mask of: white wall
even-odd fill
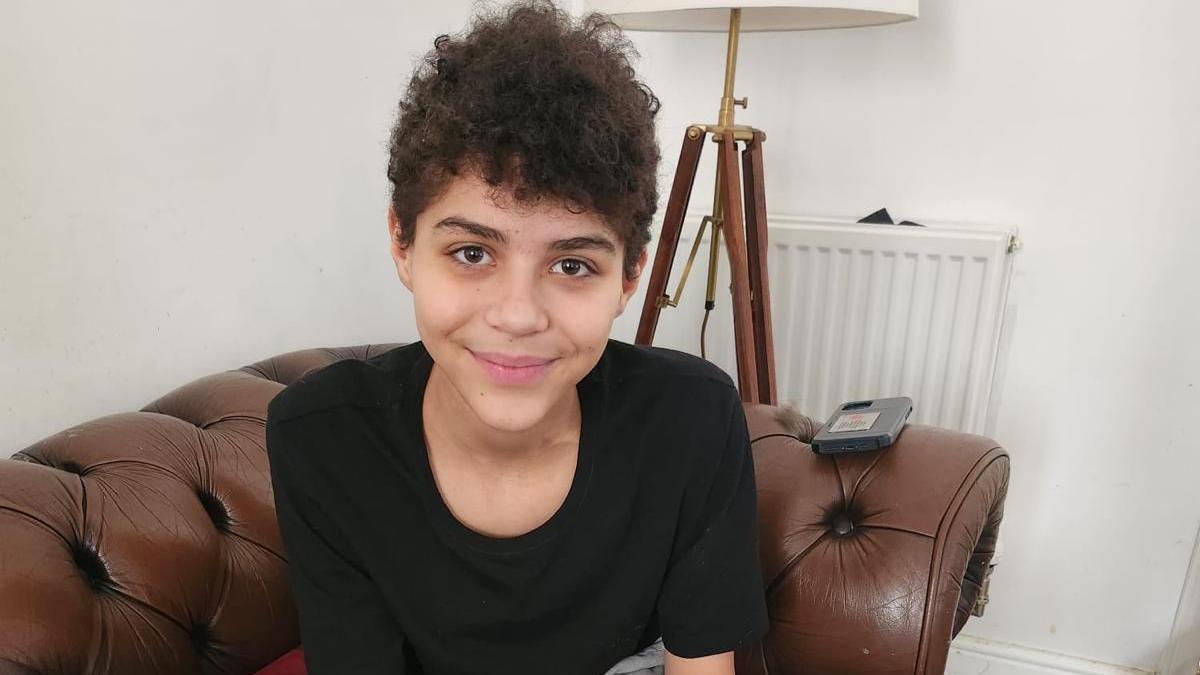
[[[967,626],[974,635],[1129,666],[1152,667],[1167,639],[1200,516],[1195,486],[1200,463],[1193,421],[1200,406],[1200,277],[1190,263],[1200,244],[1200,221],[1190,193],[1200,182],[1200,52],[1189,34],[1200,22],[1200,5],[1190,0],[1145,3],[924,0],[920,21],[894,27],[810,34],[749,35],[743,38],[738,90],[752,105],[738,120],[765,128],[769,211],[803,215],[859,216],[886,205],[897,218],[1008,223],[1019,225],[1026,247],[1017,260],[1010,339],[995,435],[1014,456],[1004,533],[1006,549],[986,616]],[[184,381],[292,349],[414,339],[409,306],[386,252],[386,133],[409,69],[436,34],[462,27],[469,3],[335,2],[98,3],[18,0],[0,5],[0,450],[5,455],[73,423],[138,407]],[[715,121],[724,47],[723,36],[636,34],[643,75],[663,101],[664,198],[685,124]],[[692,200],[698,209],[710,200],[712,172],[704,170]],[[632,339],[636,309],[618,321],[617,337]]]
[[[0,453],[4,456],[62,428],[110,412],[135,409],[192,378],[300,348],[416,339],[408,298],[387,255],[386,136],[408,72],[436,34],[460,28],[469,9],[466,0],[423,4],[419,13],[394,0],[355,3],[353,12],[339,2],[40,2],[0,2]]]

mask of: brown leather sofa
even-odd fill
[[[284,577],[286,560],[275,522],[264,441],[264,418],[268,402],[281,388],[311,370],[345,358],[368,358],[397,344],[296,351],[188,383],[137,411],[114,414],[68,428],[0,461],[0,675],[253,673],[299,643],[296,619]],[[738,655],[738,674],[943,673],[950,642],[970,616],[994,550],[1008,481],[1008,453],[987,438],[911,424],[891,449],[835,459],[816,456],[805,443],[817,429],[813,421],[785,408],[748,406],[759,493],[761,555],[772,626],[762,642]]]

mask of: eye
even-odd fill
[[[566,258],[555,263],[550,269],[561,268],[561,274],[571,277],[584,278],[595,274],[595,270],[587,263],[580,259]]]
[[[459,248],[450,253],[453,260],[466,267],[477,267],[487,259],[491,257],[483,247],[475,245],[467,245]]]

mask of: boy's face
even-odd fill
[[[529,429],[574,395],[574,387],[599,361],[614,322],[634,292],[647,255],[643,251],[632,280],[623,275],[624,246],[595,213],[576,214],[548,200],[530,207],[513,207],[509,192],[498,191],[499,204],[491,198],[493,188],[475,175],[466,173],[453,179],[442,195],[417,216],[414,242],[406,248],[397,244],[398,222],[389,208],[389,229],[392,253],[401,280],[413,295],[418,332],[430,354],[467,405],[490,427],[511,432]]]

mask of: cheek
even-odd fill
[[[428,328],[443,332],[451,331],[479,312],[481,307],[486,305],[486,294],[482,284],[471,280],[465,280],[448,273],[438,265],[425,262],[414,271],[413,286],[413,301],[417,319]]]
[[[558,325],[578,342],[599,341],[607,340],[619,302],[619,287],[610,288],[606,287],[589,290],[587,293],[566,293],[556,296],[554,315]]]

